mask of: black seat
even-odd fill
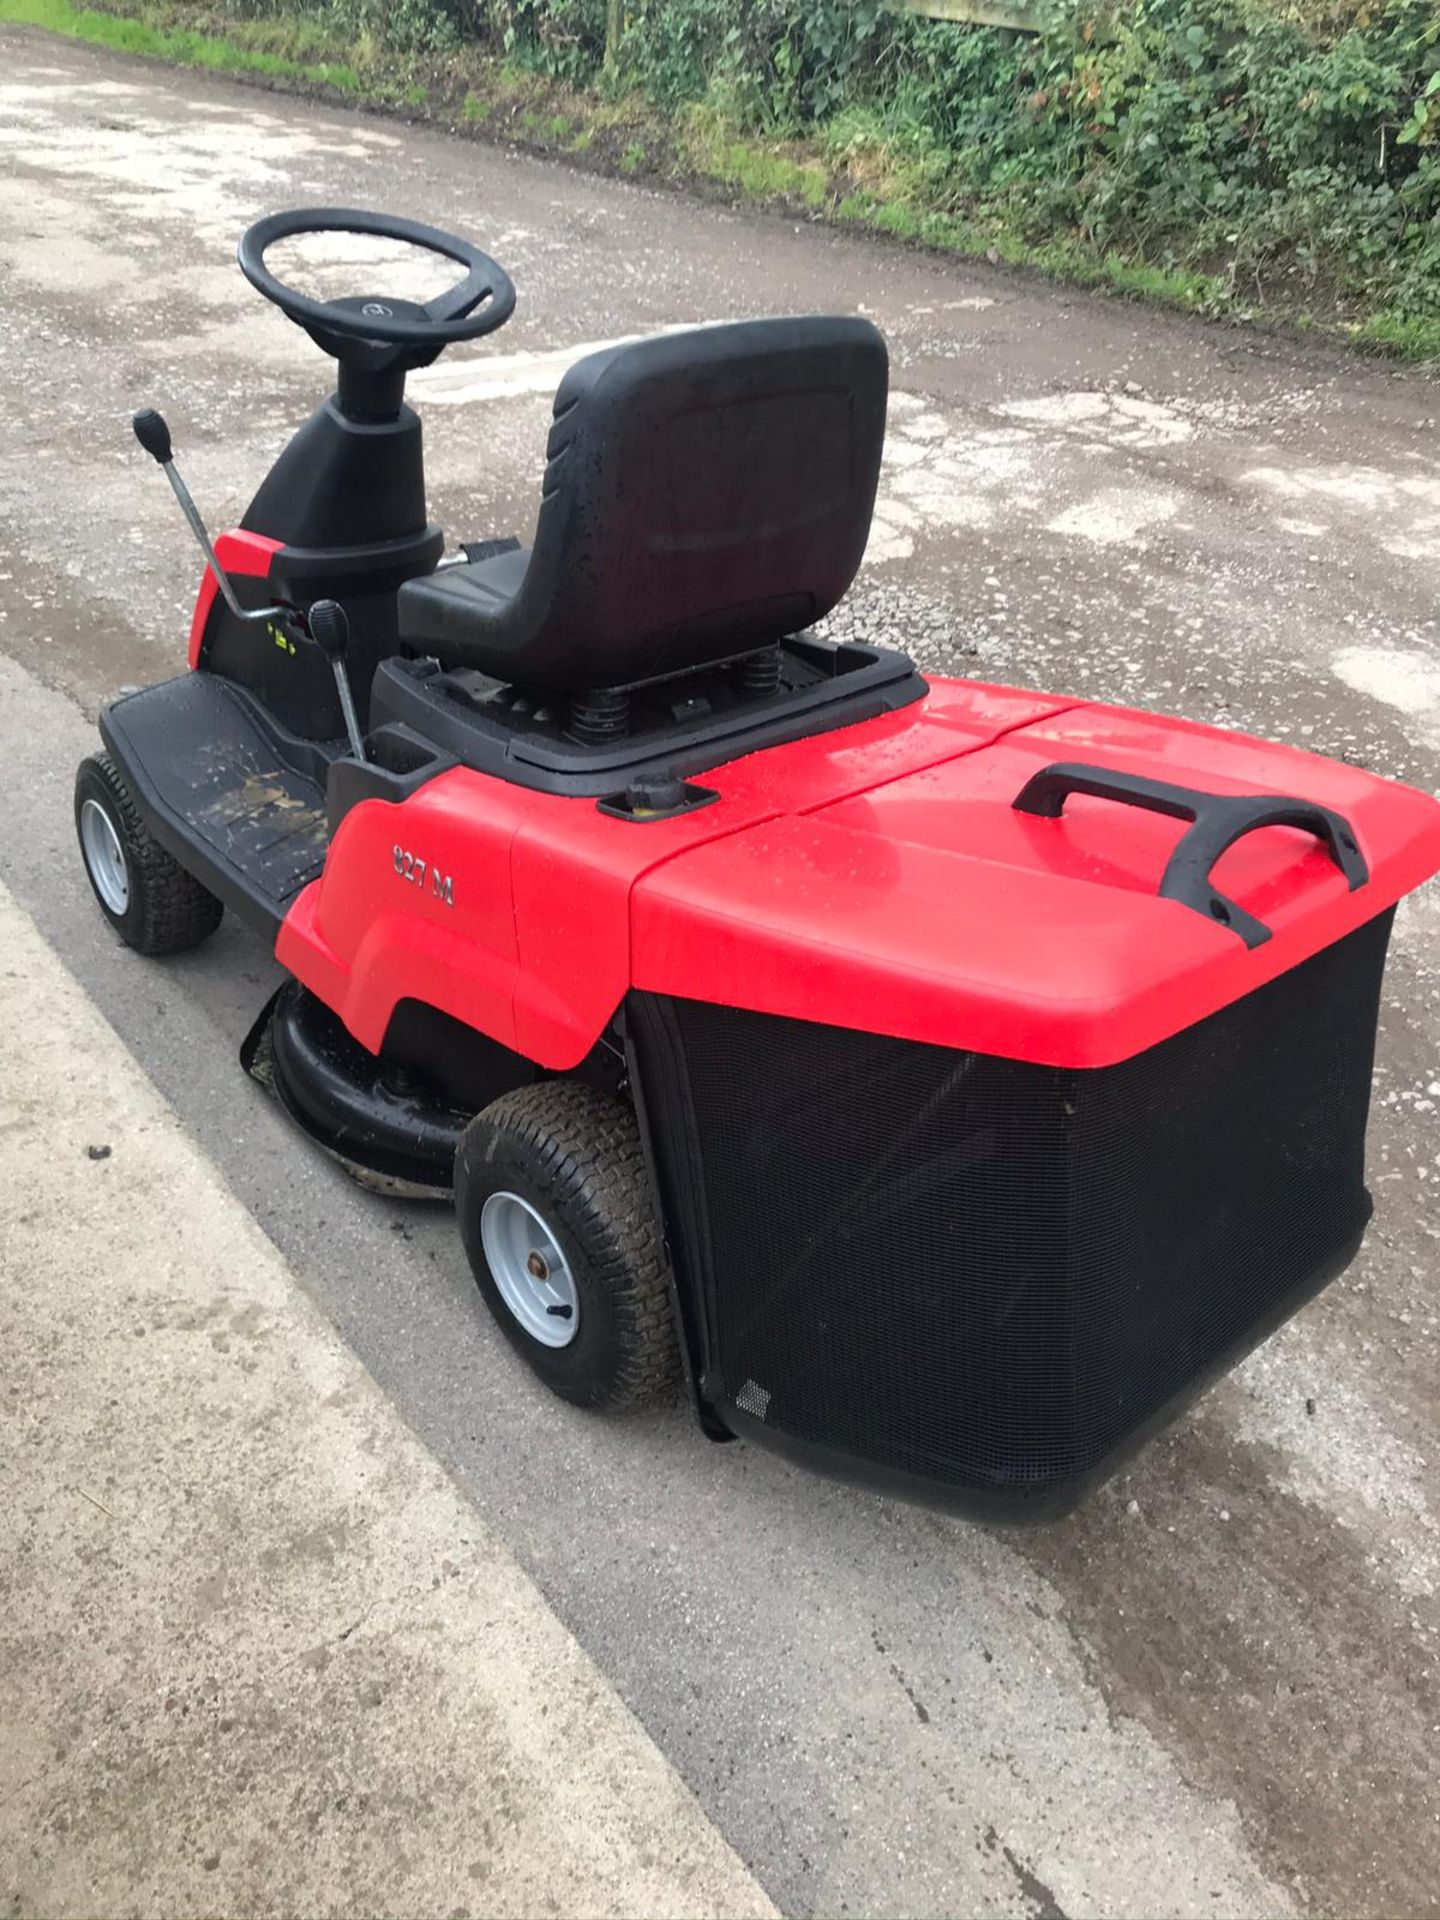
[[[666,335],[591,355],[569,369],[556,396],[534,547],[451,567],[402,585],[398,597],[400,637],[453,667],[468,667],[545,697],[631,685],[759,650],[814,623],[837,603],[855,577],[868,537],[884,435],[889,361],[879,332],[859,318],[811,317],[736,323]]]

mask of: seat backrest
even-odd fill
[[[765,646],[816,621],[837,603],[856,574],[868,538],[884,437],[889,360],[879,331],[858,317],[804,317],[726,324],[655,337],[590,355],[568,371],[556,396],[539,519],[530,562],[508,625],[523,645],[510,673],[516,683],[559,692],[615,686],[686,670]]]

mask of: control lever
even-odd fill
[[[264,622],[283,617],[286,610],[277,606],[248,609],[241,606],[228,577],[219,563],[205,525],[190,493],[174,463],[170,433],[164,417],[154,409],[143,409],[132,415],[132,426],[138,443],[160,466],[203,552],[229,610],[238,619],[249,622]]]
[[[364,763],[365,755],[344,658],[349,640],[348,618],[338,602],[328,599],[315,602],[310,608],[308,619],[311,636],[330,660],[353,757]]]

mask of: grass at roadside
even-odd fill
[[[1440,319],[1316,314],[1301,307],[1251,306],[1227,276],[1138,260],[1062,237],[1036,244],[996,222],[970,219],[925,205],[924,183],[901,163],[856,166],[817,138],[766,141],[744,136],[713,106],[696,104],[666,114],[638,95],[570,87],[472,48],[404,55],[365,34],[343,36],[320,18],[233,19],[204,13],[189,0],[112,0],[103,8],[76,6],[72,0],[0,0],[0,19],[162,61],[345,98],[559,156],[592,170],[710,187],[740,201],[785,206],[818,218],[1194,313],[1234,319],[1276,319],[1414,362],[1440,359]]]
[[[0,0],[0,22],[27,25],[131,54],[145,55],[183,66],[293,80],[360,96],[364,90],[355,68],[337,62],[308,60],[244,46],[228,35],[175,26],[159,26],[142,17],[75,7],[70,0]]]

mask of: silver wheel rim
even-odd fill
[[[80,821],[80,837],[87,870],[96,891],[105,906],[117,916],[124,916],[130,900],[130,878],[125,853],[118,833],[107,811],[97,800],[90,798],[83,802]]]
[[[579,1332],[579,1297],[571,1271],[554,1233],[532,1205],[514,1192],[502,1191],[488,1197],[481,1212],[480,1231],[484,1256],[497,1288],[512,1316],[531,1337],[546,1347],[557,1349],[570,1345]]]

